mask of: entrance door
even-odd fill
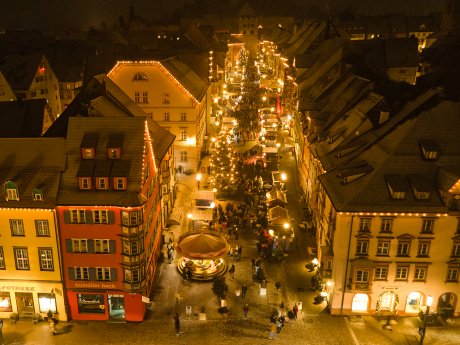
[[[33,294],[31,293],[15,293],[17,306],[19,317],[32,317],[35,311],[34,308]]]
[[[122,295],[108,295],[109,313],[109,318],[114,319],[124,319],[125,317],[125,313],[124,296]]]
[[[395,312],[398,305],[398,298],[396,294],[390,291],[387,291],[382,293],[379,297],[376,307],[376,311],[377,313],[386,312],[394,313]]]

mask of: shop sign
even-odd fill
[[[0,290],[3,291],[24,291],[33,292],[35,291],[35,287],[31,287],[13,286],[0,286]]]
[[[109,289],[113,289],[116,287],[115,284],[101,283],[94,283],[90,282],[86,283],[76,282],[75,285],[76,288],[90,288]]]

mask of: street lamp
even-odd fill
[[[196,176],[197,184],[199,190],[200,187],[200,183],[202,176],[199,172]]]
[[[419,328],[420,340],[420,345],[423,345],[424,340],[426,332],[426,328],[427,318],[429,316],[430,308],[432,304],[432,300],[433,300],[432,296],[428,296],[427,298],[426,305],[426,310],[423,317],[422,324]]]
[[[187,213],[188,223],[189,221],[189,231],[191,228],[191,223],[192,217],[192,213],[188,212],[190,213]]]

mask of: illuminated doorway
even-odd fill
[[[16,300],[19,317],[32,317],[35,311],[34,307],[33,294],[31,293],[15,293]]]
[[[125,317],[125,313],[124,296],[122,295],[108,295],[109,315],[110,319],[124,319]]]
[[[399,300],[398,295],[391,291],[384,291],[379,297],[378,302],[377,300],[376,311],[378,313],[395,313],[396,310],[399,303]]]
[[[369,298],[367,294],[357,294],[353,297],[352,304],[352,312],[367,312],[368,308],[369,300]]]
[[[406,302],[405,312],[407,313],[411,313],[418,314],[420,310],[420,307],[422,303],[422,294],[419,292],[410,292],[408,296]]]

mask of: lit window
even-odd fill
[[[114,180],[114,189],[117,190],[125,190],[126,188],[126,182],[125,184],[126,179],[122,177],[115,177]]]
[[[35,222],[36,232],[37,236],[50,236],[49,225],[48,220],[35,220]]]
[[[91,178],[87,177],[81,177],[80,180],[80,189],[84,190],[88,190],[91,189]]]
[[[9,181],[5,183],[4,187],[6,198],[7,201],[14,200],[18,201],[19,199],[18,190],[17,185],[13,182]]]
[[[94,159],[94,149],[92,148],[83,148],[82,151],[82,158],[85,159]]]
[[[50,248],[42,248],[38,250],[40,263],[40,269],[43,271],[53,271],[54,269],[54,264],[53,260],[52,249]]]
[[[108,189],[108,187],[107,178],[103,177],[104,178],[99,178],[97,179],[98,185],[98,189]]]
[[[120,149],[116,148],[109,148],[108,151],[108,158],[111,159],[120,159]]]
[[[17,219],[10,219],[10,223],[11,235],[14,236],[25,236],[23,220]]]
[[[108,224],[108,210],[93,210],[93,223],[96,224]]]
[[[29,265],[28,250],[27,248],[14,248],[14,253],[16,265],[16,269],[19,270],[28,270],[30,269]]]

